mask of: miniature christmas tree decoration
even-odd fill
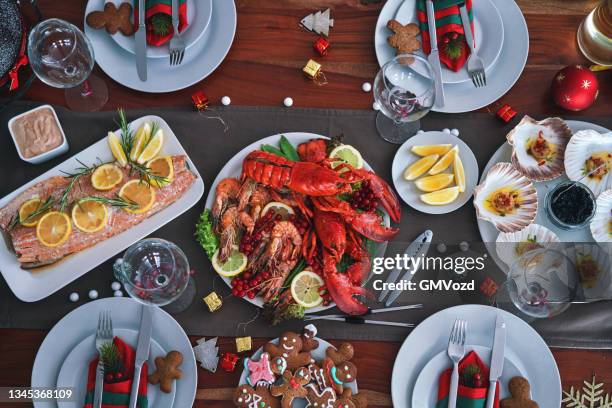
[[[218,345],[216,347],[217,337],[207,340],[203,338],[197,341],[198,345],[193,348],[196,360],[200,362],[201,367],[211,372],[216,372],[219,360],[218,353]]]
[[[308,30],[327,37],[329,36],[329,28],[334,26],[334,20],[330,18],[330,9],[326,9],[325,11],[317,11],[316,13],[312,13],[308,15],[301,20],[301,25]]]

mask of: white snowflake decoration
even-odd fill
[[[572,387],[570,388],[569,392],[563,390],[563,398],[562,403],[564,403],[566,408],[612,408],[612,394],[604,394],[603,383],[597,383],[595,374],[592,376],[592,382],[584,381],[584,385],[581,390],[577,390]]]

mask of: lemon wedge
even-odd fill
[[[309,270],[304,270],[295,276],[291,283],[291,293],[294,300],[300,305],[306,308],[310,308],[318,306],[323,302],[323,298],[319,295],[319,290],[324,284],[323,279],[315,273]]]
[[[33,198],[23,203],[19,209],[19,223],[26,227],[35,227],[44,214],[40,214],[28,220],[28,216],[38,210],[43,203],[43,201],[38,198]]]
[[[154,159],[147,163],[147,167],[151,170],[152,175],[165,178],[165,180],[160,180],[152,179],[151,182],[152,185],[159,188],[163,187],[169,184],[173,181],[174,177],[174,170],[172,158],[169,156],[162,156]]]
[[[423,157],[435,154],[442,155],[446,153],[452,148],[452,144],[436,144],[434,145],[418,145],[412,146],[411,151],[413,153]]]
[[[459,194],[459,187],[455,186],[451,187],[421,195],[420,197],[423,202],[430,205],[434,205],[438,206],[445,205],[449,204],[456,200]]]
[[[268,211],[273,210],[276,215],[281,215],[283,219],[287,219],[289,214],[290,215],[295,213],[293,209],[289,206],[281,202],[276,202],[274,201],[267,204],[262,210],[261,215],[265,215]]]
[[[64,213],[56,211],[52,211],[45,214],[38,222],[36,229],[36,235],[39,241],[44,245],[48,247],[57,247],[67,241],[72,231],[72,226],[70,218]]]
[[[453,181],[455,177],[453,174],[444,173],[436,175],[423,177],[415,181],[415,185],[422,191],[427,192],[433,192],[444,188],[450,185]]]
[[[465,171],[461,159],[457,153],[454,160],[453,169],[454,173],[456,182],[456,184],[459,188],[459,192],[465,192],[466,186]]]
[[[124,166],[128,163],[126,154],[121,143],[121,139],[113,132],[108,132],[107,140],[111,151],[115,159],[119,164],[120,166]]]
[[[435,175],[440,173],[445,170],[453,163],[454,159],[458,152],[458,146],[455,146],[450,150],[446,153],[442,157],[429,171],[429,175]]]
[[[101,230],[107,225],[108,219],[108,212],[107,208],[103,203],[94,201],[80,201],[73,206],[72,213],[72,220],[77,228],[83,232],[92,233]]]
[[[164,142],[164,132],[160,127],[150,138],[144,147],[137,160],[136,160],[139,164],[143,164],[155,158],[160,152]]]
[[[360,153],[357,149],[350,145],[343,144],[336,147],[330,152],[329,157],[333,159],[339,159],[357,169],[363,168],[364,162],[362,157]],[[332,167],[337,167],[340,163],[339,161],[335,161],[332,165]]]
[[[151,136],[151,125],[147,122],[146,122],[140,126],[135,135],[132,147],[130,153],[130,161],[136,161]]]
[[[421,158],[406,168],[403,175],[404,179],[409,181],[413,180],[417,178],[426,172],[435,164],[439,157],[438,153]]]
[[[118,194],[122,198],[137,205],[137,208],[125,208],[126,211],[133,213],[142,213],[148,211],[154,204],[156,196],[155,190],[152,186],[145,182],[140,180],[131,180],[122,186]]]
[[[225,277],[231,277],[235,276],[239,274],[245,270],[248,262],[247,256],[239,251],[237,246],[233,246],[227,260],[223,263],[220,262],[218,257],[219,255],[219,249],[216,251],[211,260],[213,267],[218,274]]]
[[[123,178],[123,171],[117,166],[113,164],[105,164],[98,167],[94,171],[91,176],[91,182],[93,187],[97,190],[105,191],[106,190],[110,190],[118,185],[122,182]]]

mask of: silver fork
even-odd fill
[[[470,48],[470,54],[467,60],[467,71],[475,86],[476,87],[482,87],[486,86],[486,78],[483,60],[478,56],[474,45],[474,41],[467,9],[465,3],[460,6],[461,19],[464,30],[466,41]]]
[[[96,332],[95,345],[100,356],[101,354],[102,347],[106,344],[113,341],[113,332],[111,316],[109,311],[106,310],[99,313],[98,327]],[[104,375],[104,365],[102,359],[100,358],[97,366],[95,382],[93,408],[100,408],[102,404],[103,385]]]
[[[465,348],[467,324],[466,320],[456,319],[449,338],[448,353],[449,357],[453,362],[454,367],[453,368],[449,393],[448,408],[455,408],[456,404],[459,379],[458,365],[465,355]]]
[[[173,36],[171,39],[169,46],[170,64],[171,66],[180,65],[183,61],[185,50],[185,44],[184,40],[180,37],[181,35],[179,32],[179,0],[172,0],[172,16]]]

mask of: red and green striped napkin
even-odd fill
[[[459,71],[465,63],[470,52],[469,48],[465,40],[463,27],[460,14],[459,6],[465,2],[472,28],[472,34],[474,31],[472,5],[472,0],[433,0],[435,13],[438,48],[441,62],[453,71]],[[422,47],[425,54],[429,54],[431,49],[425,0],[417,0],[417,16],[422,38]]]
[[[156,33],[153,27],[155,20],[159,19],[159,15],[167,15],[167,21],[171,21],[172,13],[171,5],[173,0],[146,0],[146,9],[145,16],[147,31],[147,44],[154,46],[160,46],[170,41],[173,35],[173,28],[170,22],[169,24],[168,31],[165,35]],[[187,16],[187,0],[179,0],[179,32],[183,32],[188,27]],[[134,19],[135,25],[137,25],[138,19],[138,2],[135,2],[134,13]]]
[[[460,384],[458,388],[458,394],[456,408],[485,408],[489,382],[489,369],[474,351],[471,351],[459,364],[460,379],[465,368],[471,365],[477,365],[480,371],[482,379],[482,387],[476,388],[468,387]],[[452,368],[444,371],[439,378],[438,388],[438,392],[436,408],[447,408],[451,380]],[[499,384],[498,382],[495,395],[494,408],[499,408]]]

